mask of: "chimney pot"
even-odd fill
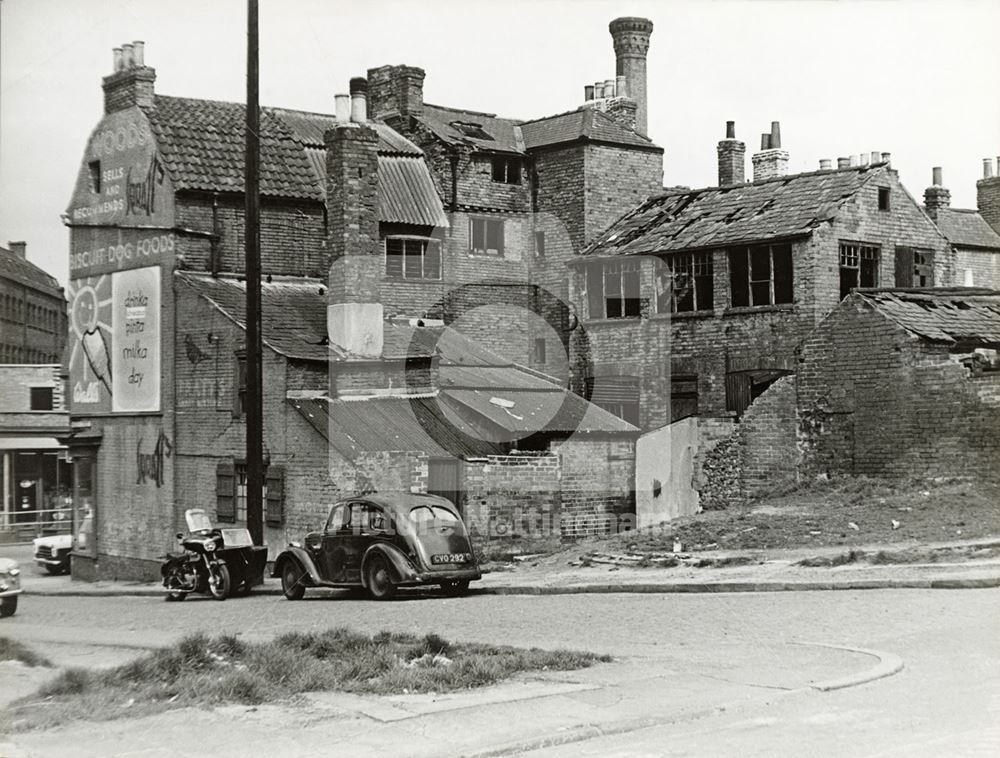
[[[604,81],[604,92],[606,98],[615,97],[616,93],[616,79],[609,79]]]
[[[761,133],[761,145],[759,149],[764,150],[770,149],[771,146],[770,141],[772,136],[768,133]]]
[[[832,163],[830,159],[820,159],[819,163],[821,171],[827,171],[832,169]]]
[[[144,41],[138,40],[133,41],[133,59],[136,66],[140,67],[144,67]]]
[[[594,83],[594,99],[602,99],[604,96],[604,83],[601,81],[599,81]]]
[[[338,124],[349,123],[351,115],[351,96],[347,94],[336,94],[334,98],[335,102],[335,117]]]
[[[18,259],[26,260],[26,241],[11,241],[7,243],[10,250]]]
[[[360,92],[367,94],[367,80],[362,77],[354,77],[350,79],[349,88],[350,93],[352,96]]]
[[[891,164],[891,152],[881,152],[881,158],[882,162],[886,164]]]
[[[932,167],[932,185],[936,187],[943,187],[942,171],[942,167]]]
[[[594,85],[585,85],[585,101],[590,101],[594,100],[594,92],[595,90]]]
[[[880,162],[881,157],[881,153],[878,151],[872,151],[870,160],[871,164],[876,164]]]
[[[627,78],[623,75],[617,75],[615,82],[615,91],[617,96],[622,97],[628,97]]]
[[[983,178],[985,179],[993,177],[993,164],[992,159],[988,158],[983,159]],[[1000,159],[998,159],[998,166],[1000,166]]]
[[[735,131],[735,121],[726,121],[726,139],[735,139],[736,136]]]
[[[134,67],[133,49],[133,45],[129,43],[124,43],[122,47],[123,67],[127,69]]]
[[[777,121],[772,121],[769,146],[772,149],[781,149],[781,140],[780,123]]]
[[[367,98],[366,93],[362,91],[358,91],[351,95],[351,106],[350,121],[357,123],[363,123],[367,121]]]
[[[838,157],[837,161],[838,169],[842,169],[849,168],[851,164],[851,159],[848,157]]]
[[[113,72],[117,72],[123,70],[123,55],[121,47],[113,48]]]

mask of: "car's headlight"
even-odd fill
[[[204,548],[207,552],[211,552],[216,549],[216,545],[214,541],[209,541],[204,542]]]
[[[10,568],[7,573],[12,577],[17,577],[20,573],[20,569],[15,567],[14,568]]]

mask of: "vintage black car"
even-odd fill
[[[347,499],[333,504],[323,531],[309,533],[302,544],[294,542],[276,558],[272,575],[281,578],[284,595],[290,600],[301,599],[307,587],[364,588],[375,599],[389,599],[399,586],[438,585],[448,593],[458,595],[467,591],[470,581],[481,577],[466,528],[452,503],[444,498],[432,495],[400,493],[389,495],[375,494]]]

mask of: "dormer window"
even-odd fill
[[[492,159],[492,178],[494,182],[510,184],[521,184],[521,160],[516,158],[497,156]]]
[[[486,132],[481,124],[474,122],[455,121],[450,124],[464,136],[480,140],[494,141],[494,138],[487,132]]]

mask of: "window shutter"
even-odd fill
[[[284,476],[285,472],[283,466],[270,465],[267,469],[265,479],[266,492],[265,513],[265,522],[271,526],[281,526],[283,522],[284,484]]]
[[[908,288],[914,286],[914,264],[913,249],[906,247],[897,247],[895,251],[895,286]]]
[[[217,486],[216,491],[216,521],[235,522],[235,473],[233,463],[229,461],[220,461],[217,466],[216,473]]]
[[[587,284],[589,311],[587,316],[591,319],[605,319],[603,281],[603,268],[600,262],[587,266]]]

